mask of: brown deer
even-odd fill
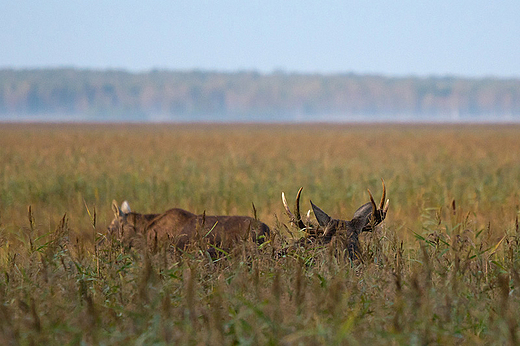
[[[176,208],[170,209],[161,214],[142,214],[131,212],[128,202],[123,202],[120,208],[114,200],[112,206],[115,216],[108,228],[108,235],[117,238],[124,245],[128,247],[136,246],[138,242],[144,240],[151,249],[155,251],[160,246],[170,244],[181,250],[185,250],[189,244],[195,241],[201,241],[214,245],[208,250],[211,255],[216,255],[215,247],[225,251],[230,249],[233,245],[242,240],[251,239],[260,244],[271,234],[268,226],[254,218],[243,216],[215,216],[197,215],[182,209]]]
[[[346,238],[346,247],[351,259],[359,259],[360,255],[359,236],[362,232],[367,232],[371,231],[386,218],[389,204],[389,200],[386,200],[386,186],[382,180],[383,190],[382,197],[378,207],[377,206],[370,191],[368,190],[370,201],[357,209],[352,219],[348,220],[335,219],[331,217],[310,201],[313,210],[319,225],[316,229],[310,225],[306,225],[301,218],[299,208],[299,202],[302,189],[301,187],[297,193],[294,214],[289,209],[284,193],[282,191],[282,201],[286,212],[290,219],[291,223],[301,230],[305,231],[307,236],[298,242],[297,245],[313,243],[327,244],[330,243],[334,235],[341,234]]]

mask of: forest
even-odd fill
[[[350,73],[338,74],[303,74],[279,71],[270,73],[261,73],[252,71],[230,72],[153,70],[139,73],[120,70],[89,70],[70,68],[25,70],[0,69],[0,120],[37,119],[44,117],[56,120],[75,120],[200,121],[339,121],[346,120],[395,121],[410,120],[429,121],[490,119],[500,121],[513,121],[520,118],[520,79],[476,78],[465,78],[453,76],[434,77],[366,75]]]

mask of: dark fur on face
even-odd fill
[[[314,214],[319,225],[318,229],[313,229],[309,227],[301,220],[299,208],[299,200],[302,189],[299,190],[296,198],[295,213],[293,216],[288,206],[284,195],[282,192],[282,202],[291,221],[294,224],[300,229],[306,230],[311,242],[318,242],[324,244],[330,243],[334,236],[340,234],[346,241],[346,247],[351,259],[359,258],[360,254],[359,235],[363,232],[370,232],[386,218],[389,202],[386,198],[386,188],[383,180],[383,194],[379,206],[377,206],[369,190],[370,201],[358,208],[351,220],[336,219],[331,217],[321,209],[310,201]],[[302,241],[308,243],[308,237]]]

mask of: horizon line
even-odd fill
[[[505,76],[492,74],[472,75],[468,75],[452,73],[415,73],[405,74],[378,72],[363,72],[350,70],[329,72],[319,71],[305,71],[280,68],[264,71],[260,69],[246,68],[229,69],[205,68],[194,67],[190,68],[154,67],[144,69],[123,67],[93,67],[69,65],[43,66],[16,66],[0,65],[0,71],[11,71],[20,72],[35,71],[68,70],[88,72],[119,72],[137,75],[141,74],[160,73],[165,72],[172,73],[198,73],[221,74],[255,74],[265,76],[285,75],[289,76],[293,75],[298,76],[347,76],[372,77],[380,77],[390,79],[406,79],[410,78],[423,79],[450,79],[483,80],[490,79],[499,80],[520,80],[520,76]]]

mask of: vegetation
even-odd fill
[[[1,125],[0,132],[0,344],[243,344],[517,344],[520,297],[518,207],[520,185],[520,126],[434,126],[360,125],[356,126],[136,125]],[[175,206],[199,213],[252,215],[251,201],[256,207],[258,218],[269,225],[277,236],[262,247],[246,243],[214,262],[196,246],[183,255],[134,249],[128,252],[107,241],[98,246],[113,216],[110,206],[112,199],[129,201],[133,210],[145,213],[162,211]],[[378,231],[361,238],[364,256],[361,262],[351,263],[339,247],[301,249],[287,256],[277,256],[279,247],[299,236],[297,230],[287,228],[279,193],[291,196],[303,185],[302,211],[308,210],[310,197],[332,216],[350,218],[358,206],[368,201],[367,188],[379,196],[382,176],[386,181],[390,203],[389,215]]]
[[[410,118],[433,121],[446,117],[456,119],[495,118],[509,121],[517,119],[520,114],[520,79],[507,80],[490,78],[472,79],[450,77],[436,78],[401,77],[395,78],[380,76],[348,74],[312,75],[285,73],[261,74],[253,72],[224,73],[195,71],[182,72],[168,71],[153,71],[145,73],[133,73],[112,70],[107,71],[64,69],[38,70],[0,70],[0,116],[25,116],[30,119],[42,114],[60,119],[104,120],[109,119],[141,120],[145,119],[170,120],[254,121],[323,120],[340,119],[346,117],[394,120]]]

